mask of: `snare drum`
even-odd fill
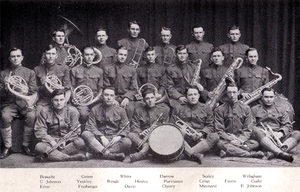
[[[157,128],[152,131],[148,141],[150,147],[150,151],[153,155],[155,157],[162,161],[168,162],[176,160],[178,160],[180,156],[183,152],[184,150],[184,139],[182,134],[180,130],[174,125],[169,124],[165,124],[165,125],[158,126]]]

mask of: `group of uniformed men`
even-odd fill
[[[129,37],[119,40],[117,50],[105,45],[108,38],[106,30],[101,28],[96,32],[97,48],[103,54],[100,62],[94,63],[96,54],[94,47],[88,46],[82,49],[83,64],[71,68],[66,64],[68,53],[65,42],[65,31],[60,29],[53,32],[53,43],[45,48],[40,64],[32,70],[22,66],[23,55],[19,48],[14,48],[9,51],[10,67],[0,72],[1,80],[0,89],[5,98],[2,104],[1,115],[2,120],[1,133],[4,149],[1,154],[1,159],[8,157],[12,152],[12,132],[11,123],[14,118],[24,117],[23,150],[26,155],[34,154],[29,146],[33,133],[39,142],[35,145],[35,156],[46,155],[47,160],[52,161],[85,160],[95,158],[123,161],[128,153],[131,162],[146,159],[150,149],[148,142],[143,142],[145,131],[163,114],[158,124],[175,122],[177,116],[198,133],[193,135],[183,132],[184,140],[184,154],[185,158],[201,163],[203,154],[215,149],[219,149],[220,157],[230,156],[262,158],[279,158],[289,162],[293,162],[293,156],[289,152],[300,142],[300,131],[293,130],[292,123],[293,119],[284,106],[274,103],[276,95],[272,88],[266,87],[261,92],[261,100],[251,107],[238,101],[240,95],[246,98],[251,97],[250,93],[269,82],[269,71],[257,65],[258,57],[257,50],[239,42],[241,32],[237,26],[230,27],[228,31],[229,43],[214,48],[212,44],[203,41],[205,32],[202,26],[196,25],[191,30],[195,40],[186,46],[182,45],[177,46],[170,44],[171,36],[171,29],[163,27],[161,31],[162,44],[154,47],[149,46],[145,41],[142,50],[144,55],[137,68],[131,67],[139,42],[140,25],[135,21],[128,24]],[[229,67],[240,56],[244,61],[243,66],[234,72],[234,81],[228,82],[219,106],[213,109],[204,103],[213,96],[213,91],[218,85]],[[28,91],[21,90],[19,95],[24,95],[31,99],[38,95],[36,105],[29,106],[25,99],[9,91],[10,76],[20,76],[27,82]],[[88,85],[96,96],[88,106],[77,104],[76,99],[72,99],[73,89],[81,85]],[[50,75],[56,75],[62,84],[62,89],[59,85],[53,91],[46,88],[46,78]],[[142,100],[138,100],[136,96],[140,87],[148,82],[156,87],[147,87],[140,92]],[[165,63],[165,56],[169,47],[175,51]],[[270,126],[274,134],[270,137],[270,132],[265,131],[264,126]],[[278,146],[274,140],[274,136],[281,141],[282,145]],[[195,71],[200,70],[198,58],[202,60],[201,70],[198,75]],[[169,99],[159,102],[166,94]],[[138,148],[136,152],[131,149]]]

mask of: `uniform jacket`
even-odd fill
[[[79,126],[79,113],[75,107],[71,106],[67,106],[60,110],[58,111],[52,107],[43,109],[37,118],[36,122],[35,123],[34,130],[36,138],[42,141],[43,142],[47,142],[49,143],[54,140],[63,137],[73,129]],[[77,138],[80,134],[81,133],[81,129],[80,128],[72,134],[69,140],[73,140]]]
[[[221,139],[227,140],[231,140],[226,133],[234,134],[236,136],[243,141],[245,141],[249,139],[251,135],[253,128],[253,121],[251,111],[249,106],[241,103],[239,102],[233,103],[227,102],[216,108],[215,113],[215,128]]]
[[[55,43],[52,44],[55,46],[58,58],[57,56],[56,61],[56,63],[59,65],[66,65],[66,59],[68,56],[67,50],[69,45],[65,44],[62,46],[61,47],[59,46]],[[40,65],[44,64],[45,63],[45,59],[46,59],[45,53],[43,53],[40,63]]]
[[[249,46],[241,43],[239,42],[235,43],[228,43],[224,44],[219,47],[224,53],[225,58],[224,63],[225,66],[229,67],[236,58],[241,57],[244,61],[245,63],[245,53],[248,48],[249,50]]]
[[[91,132],[95,135],[98,136],[112,136],[116,135],[119,131],[128,121],[128,119],[125,111],[123,108],[116,106],[106,106],[105,104],[101,103],[92,108],[89,117],[89,119],[86,124],[86,130]],[[127,127],[125,130],[121,132],[120,136],[127,136],[128,131]]]
[[[202,69],[207,68],[210,62],[210,54],[213,48],[213,44],[212,44],[202,41],[200,42],[194,41],[187,45],[186,46],[187,50],[189,54],[189,59],[193,61],[194,61],[200,58],[202,61]]]
[[[106,45],[100,45],[100,46],[95,47],[99,49],[102,55],[102,59],[98,64],[97,62],[97,66],[101,68],[102,69],[103,69],[110,64],[112,64],[116,62],[117,60],[116,58],[117,54],[116,50]]]
[[[145,105],[142,105],[135,109],[131,124],[131,132],[137,133],[137,134],[150,127],[157,119],[160,115],[162,112],[163,114],[159,123],[163,122],[165,123],[169,123],[170,109],[166,104],[162,103],[159,104],[157,104],[152,108],[150,108]]]

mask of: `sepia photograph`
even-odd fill
[[[300,33],[300,2],[296,0],[89,0],[24,0],[1,0],[0,81],[0,146],[1,150],[0,169],[0,187],[8,191],[172,191],[220,191],[230,189],[234,191],[297,191],[300,169],[300,103],[298,99],[300,78]]]

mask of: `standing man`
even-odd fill
[[[219,137],[217,133],[212,133],[214,132],[213,121],[213,113],[210,107],[206,106],[206,105],[199,102],[200,95],[197,87],[187,87],[185,94],[187,99],[187,103],[183,105],[179,108],[175,108],[173,114],[176,122],[176,115],[181,119],[196,132],[192,134],[185,132],[184,134],[185,140],[184,145],[185,143],[185,151],[186,155],[201,164],[201,159],[204,153],[212,149],[219,140]]]
[[[162,41],[161,44],[154,47],[157,56],[156,60],[158,65],[168,67],[169,65],[174,63],[176,56],[175,57],[175,52],[176,46],[172,44],[170,44],[170,41],[172,37],[171,30],[170,28],[162,27],[160,36]],[[168,61],[164,62],[166,54],[170,52],[171,53],[171,50],[173,50],[173,54],[171,54],[170,55]]]
[[[138,67],[137,70],[137,75],[138,79],[139,87],[146,83],[150,83],[154,85],[157,89],[159,94],[164,94],[167,81],[166,74],[166,68],[157,64],[155,59],[157,58],[156,52],[154,48],[150,46],[146,49],[145,53],[146,55],[147,61],[146,65]]]
[[[253,116],[255,126],[254,131],[254,136],[260,143],[265,149],[273,153],[269,158],[276,157],[284,160],[289,162],[293,162],[293,156],[287,153],[297,146],[300,140],[300,132],[297,130],[293,130],[291,121],[286,111],[284,106],[280,106],[274,103],[275,98],[275,94],[273,88],[266,88],[262,90],[262,103],[259,104],[251,108]],[[264,129],[269,127],[274,134],[275,135],[270,135],[270,131],[267,131]],[[271,141],[274,140],[277,144]]]
[[[203,85],[205,91],[201,92],[202,98],[206,101],[213,96],[213,92],[212,91],[217,87],[225,73],[226,73],[227,69],[228,68],[223,65],[224,58],[224,54],[221,49],[217,48],[214,48],[211,52],[211,58],[212,62],[209,66],[208,68],[201,70],[200,74],[201,78],[201,85]]]
[[[247,99],[251,96],[248,94],[254,91],[258,88],[269,82],[269,74],[268,70],[257,65],[257,62],[259,58],[258,55],[257,49],[253,48],[249,48],[246,52],[246,58],[247,64],[243,66],[235,71],[235,76],[236,82],[239,88],[242,95]]]
[[[85,160],[85,155],[82,153],[85,148],[85,144],[82,138],[79,137],[81,130],[80,128],[76,129],[80,125],[78,119],[79,121],[79,114],[75,107],[71,106],[67,106],[65,100],[66,97],[64,89],[55,89],[51,94],[51,99],[52,107],[43,109],[39,115],[36,121],[34,128],[36,138],[41,141],[36,145],[35,149],[38,155],[42,155],[48,152],[52,148],[58,144],[63,137],[71,132],[70,137],[64,141],[62,145],[55,149],[50,153],[46,155],[48,161],[80,161]]]
[[[113,160],[122,161],[125,159],[125,155],[128,151],[131,146],[131,142],[129,138],[127,138],[128,129],[126,128],[120,132],[121,129],[124,128],[128,121],[125,110],[122,108],[114,105],[115,95],[115,89],[112,87],[106,87],[103,91],[103,103],[99,104],[92,108],[88,121],[86,125],[86,130],[82,134],[83,139],[85,140],[89,148],[95,155],[100,156],[106,159]]]
[[[45,85],[45,81],[47,76],[51,75],[55,76],[61,81],[62,87],[57,87],[58,88],[65,88],[66,90],[66,96],[65,101],[67,102],[69,100],[71,93],[70,71],[68,66],[64,65],[59,65],[57,62],[58,55],[57,54],[57,50],[55,46],[50,44],[45,47],[44,52],[45,58],[45,62],[34,68],[34,70],[36,73],[37,84],[39,89],[38,91],[39,93],[39,99],[37,102],[36,116],[39,116],[38,115],[43,108],[46,108],[51,106],[51,100],[49,96],[50,93],[54,91],[55,90],[48,90]]]
[[[163,115],[160,120],[159,123],[164,122],[169,122],[170,113],[170,109],[165,103],[161,103],[157,104],[156,102],[155,91],[152,89],[147,88],[149,89],[144,89],[142,92],[142,96],[145,103],[145,105],[139,105],[135,110],[131,123],[131,131],[128,135],[134,145],[137,147],[141,144],[143,137],[145,137],[146,136],[141,133],[145,130],[151,127],[151,126],[159,117],[162,112]],[[144,144],[140,146],[139,152],[132,154],[130,154],[130,158],[131,162],[133,162],[141,160],[147,158],[147,156],[149,148],[148,142],[145,142]]]
[[[128,54],[127,59],[125,63],[126,65],[133,64],[132,60],[134,57],[135,52],[141,38],[138,38],[138,37],[140,33],[140,24],[136,21],[131,21],[133,22],[129,22],[127,32],[128,30],[129,36],[128,38],[124,38],[118,41],[117,45],[119,46],[117,47],[124,47],[128,50]],[[149,46],[146,40],[144,46],[139,47],[141,48],[141,50],[137,52],[140,54],[144,54],[143,53],[148,46]],[[141,63],[142,58],[141,56],[140,63]]]
[[[202,60],[202,69],[207,68],[210,62],[210,54],[213,48],[213,45],[204,41],[203,40],[205,33],[204,28],[199,25],[194,25],[192,29],[192,36],[194,37],[194,41],[187,45],[186,46],[187,49],[189,54],[189,59],[193,61],[197,61],[195,60],[200,59]]]
[[[233,83],[228,84],[226,90],[229,100],[229,101],[216,108],[215,113],[215,128],[220,138],[219,143],[218,141],[217,145],[220,150],[221,148],[220,157],[230,156],[241,157],[246,157],[263,158],[264,156],[263,152],[259,151],[257,152],[253,150],[258,149],[259,145],[257,141],[250,139],[251,134],[253,129],[253,121],[250,108],[248,105],[238,102],[238,96],[239,94],[237,86]]]
[[[80,122],[83,126],[84,125],[88,119],[89,111],[90,113],[90,108],[98,101],[99,101],[102,94],[103,82],[103,71],[102,69],[98,67],[93,65],[93,61],[95,57],[95,53],[93,47],[85,46],[82,51],[83,53],[83,61],[82,65],[77,66],[71,69],[71,78],[72,86],[74,89],[79,86],[81,85],[85,85],[89,87],[92,91],[94,96],[93,100],[89,102],[88,106],[82,106],[77,104],[76,97],[74,100],[74,94],[73,97],[73,102],[76,106],[80,114]]]
[[[234,25],[228,29],[228,38],[230,39],[230,43],[227,43],[220,46],[220,49],[224,52],[225,56],[225,60],[224,65],[227,67],[231,65],[235,58],[242,57],[240,58],[245,59],[245,53],[248,48],[249,50],[249,46],[241,43],[239,41],[241,34],[239,27],[238,27]]]
[[[102,60],[96,65],[99,67],[102,69],[103,69],[110,64],[112,64],[116,62],[116,54],[117,56],[116,50],[108,46],[107,47],[106,41],[108,40],[108,36],[106,30],[107,29],[99,28],[96,34],[95,40],[96,39],[98,43],[98,46],[95,48],[98,48],[102,54]]]
[[[197,66],[186,59],[188,59],[188,53],[186,47],[183,45],[179,45],[175,50],[177,58],[176,61],[175,65],[172,65],[168,67],[166,72],[167,76],[168,95],[170,96],[170,103],[171,107],[176,108],[180,106],[178,105],[184,104],[187,102],[187,98],[184,94],[185,90],[185,88],[191,84],[192,79],[194,79],[195,71],[197,70]],[[203,87],[199,84],[199,79],[197,79],[196,85],[200,91],[203,91]],[[199,74],[196,75],[199,76]]]
[[[22,50],[18,48],[12,48],[9,52],[9,60],[11,64],[9,68],[4,70],[0,72],[0,88],[1,94],[5,93],[6,97],[2,105],[3,107],[1,112],[3,125],[0,130],[1,130],[2,140],[4,144],[5,148],[1,154],[1,159],[4,159],[12,153],[12,129],[11,124],[13,119],[20,117],[24,117],[24,121],[23,142],[22,141],[23,148],[23,152],[27,155],[32,155],[30,148],[29,150],[29,145],[32,138],[33,132],[33,128],[35,120],[35,110],[34,106],[28,106],[28,103],[23,99],[7,90],[7,86],[11,86],[9,84],[14,82],[9,82],[7,81],[9,77],[15,75],[20,77],[24,79],[28,86],[28,87],[23,90],[20,88],[18,93],[23,96],[29,97],[35,100],[37,93],[38,88],[36,84],[36,79],[34,71],[29,69],[22,66],[22,62],[24,58],[22,54]],[[19,82],[15,82],[16,84]]]
[[[126,48],[124,47],[119,47],[117,51],[117,60],[118,60],[115,64],[107,66],[104,70],[104,86],[110,86],[115,88],[115,98],[114,102],[115,102],[125,109],[128,117],[130,120],[132,117],[135,105],[135,96],[137,93],[138,88],[137,79],[137,74],[135,69],[125,64],[128,52]]]

